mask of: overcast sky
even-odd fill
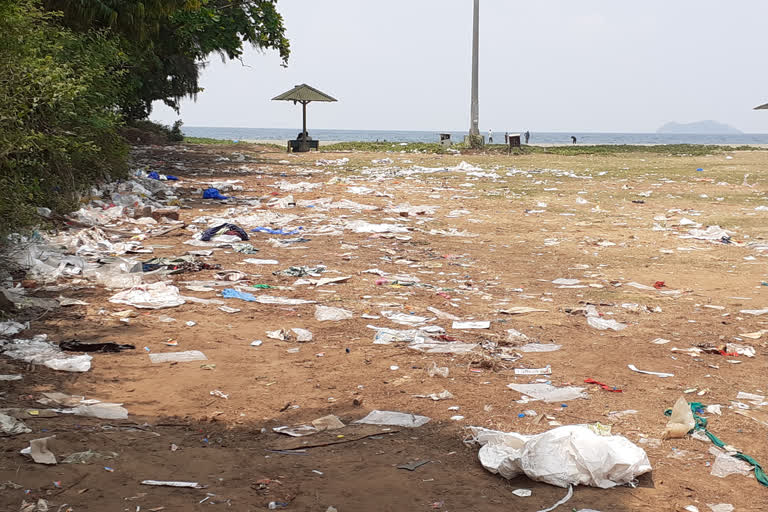
[[[649,0],[638,2],[615,0],[480,0],[480,129],[545,131],[652,132],[668,121],[689,122],[713,118],[750,133],[768,133],[768,111],[753,111],[752,107],[768,101],[768,68],[766,64],[768,0]],[[292,50],[288,68],[282,68],[275,52],[259,53],[249,48],[244,59],[247,67],[236,61],[223,63],[214,55],[202,75],[203,94],[183,102],[181,117],[188,126],[300,128],[300,106],[269,100],[299,83],[307,83],[339,99],[338,103],[309,104],[309,128],[413,130],[467,130],[469,125],[472,0],[279,0],[278,7],[284,17]],[[158,104],[151,118],[168,124],[179,116]]]

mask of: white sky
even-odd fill
[[[647,0],[639,3],[620,0],[480,0],[480,131],[547,131],[652,132],[667,121],[688,122],[709,119],[725,122],[749,133],[768,133],[768,111],[753,111],[752,107],[768,101],[768,68],[766,64],[768,0]],[[202,75],[203,94],[183,102],[181,117],[188,126],[300,128],[300,107],[288,102],[270,102],[272,97],[305,82],[337,98],[339,103],[313,103],[308,106],[308,128],[419,130],[468,130],[469,122],[472,0],[279,0],[278,7],[284,17],[292,49],[288,69],[282,68],[275,52],[259,53],[249,48],[243,65],[236,61],[224,64],[214,55]],[[169,124],[178,116],[160,103],[151,118]]]

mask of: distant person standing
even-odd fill
[[[492,129],[489,129],[488,132],[488,143],[491,144],[493,143],[493,133]]]
[[[524,135],[525,140],[525,144],[528,144],[530,139],[530,132],[528,131],[526,131]]]
[[[571,136],[572,142],[574,144],[578,143],[577,142],[577,138],[575,136]]]
[[[504,135],[505,145],[508,144],[509,137],[509,133],[507,132],[506,131]]]

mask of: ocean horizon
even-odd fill
[[[683,144],[728,144],[737,145],[768,144],[768,134],[676,134],[654,133],[576,132],[531,132],[530,144],[568,144],[572,142],[571,136],[576,136],[579,144],[591,145],[596,144],[638,144],[642,145]],[[440,133],[450,133],[453,142],[462,142],[468,131],[444,131],[367,130],[311,129],[309,133],[314,139],[322,141],[379,142],[419,142],[423,143],[438,142]],[[287,140],[295,138],[302,129],[268,128],[208,127],[183,126],[182,130],[186,136],[234,140]],[[504,143],[504,132],[493,131],[493,143]],[[488,131],[481,132],[487,139]]]

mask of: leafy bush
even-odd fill
[[[119,48],[114,40],[103,32],[76,34],[59,26],[55,15],[43,12],[36,0],[0,0],[0,217],[5,221],[0,228],[2,234],[33,224],[36,219],[35,207],[46,207],[56,211],[67,211],[76,206],[80,195],[99,182],[124,176],[127,172],[127,146],[116,132],[121,120],[117,110],[118,85],[121,78],[123,62]]]

